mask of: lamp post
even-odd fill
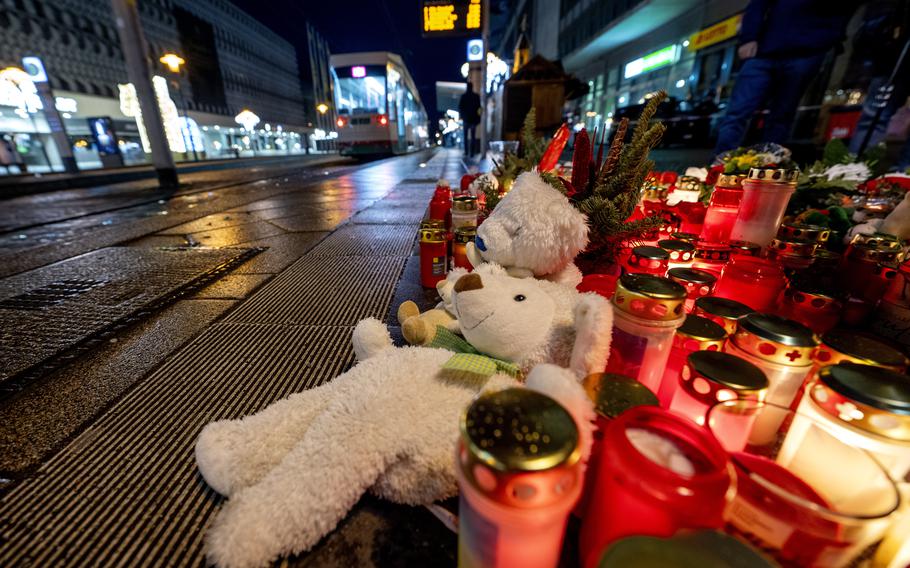
[[[186,101],[183,95],[179,78],[181,74],[181,66],[186,62],[183,58],[176,54],[168,52],[158,59],[165,65],[171,73],[177,75],[178,79],[172,79],[171,83],[177,92],[183,112],[184,123],[181,129],[181,133],[184,140],[185,147],[191,148],[193,155],[193,160],[198,162],[198,155],[193,136],[190,130],[190,125]]]

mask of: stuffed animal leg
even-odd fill
[[[358,385],[345,380],[343,376],[324,385],[298,393],[276,402],[258,413],[238,420],[221,420],[208,424],[201,432],[195,447],[196,460],[201,474],[208,484],[220,494],[229,496],[238,490],[258,482],[271,469],[276,466],[304,435],[313,419],[321,413],[332,398],[347,396],[349,391]],[[377,320],[370,318],[358,323],[353,332],[353,343],[358,360],[368,359],[393,346],[387,327]]]
[[[401,326],[402,334],[407,342],[412,345],[429,345],[435,337],[437,326],[442,326],[454,332],[458,330],[458,321],[444,309],[437,308],[421,313],[417,305],[412,300],[401,303],[397,312],[397,317]]]
[[[612,306],[606,298],[592,293],[582,295],[574,309],[575,330],[576,334],[570,362],[570,368],[580,379],[590,374],[604,371],[610,350],[613,322],[613,311]]]

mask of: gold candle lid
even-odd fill
[[[446,233],[444,229],[430,228],[421,228],[419,232],[420,238],[420,242],[425,243],[433,243],[446,242],[447,238]]]
[[[866,243],[860,243],[856,244],[851,244],[844,255],[848,258],[866,262],[885,263],[892,263],[898,260],[901,252],[901,248],[892,248],[878,247],[874,245]]]
[[[642,383],[628,376],[610,373],[596,373],[586,376],[583,382],[583,386],[589,398],[594,404],[595,411],[598,415],[611,419],[616,417],[632,407],[645,405],[658,406],[659,402],[655,394]]]
[[[712,285],[717,282],[717,277],[712,273],[702,270],[691,268],[679,267],[668,270],[668,278],[685,286],[690,283],[705,285]]]
[[[420,229],[434,229],[445,230],[445,222],[440,219],[425,219],[421,221]]]
[[[676,231],[678,232],[674,232],[670,235],[670,239],[681,241],[689,242],[693,244],[698,241],[699,235],[692,233],[682,232]]]
[[[763,400],[769,385],[768,379],[762,370],[755,365],[739,357],[727,353],[715,351],[696,351],[688,355],[679,379],[679,384],[689,395],[706,405],[711,405],[728,400],[739,399]]]
[[[474,241],[477,231],[476,227],[468,226],[464,227],[459,227],[454,230],[454,238],[456,242],[461,243],[466,243]]]
[[[461,195],[453,198],[452,209],[459,211],[466,211],[468,212],[477,210],[477,198],[469,195]]]
[[[863,234],[859,233],[853,236],[850,243],[852,245],[866,245],[872,248],[899,249],[901,245],[900,240],[895,236],[890,234],[877,232],[872,234]]]
[[[768,249],[770,254],[788,256],[794,256],[806,258],[813,256],[818,246],[817,242],[807,240],[791,241],[774,238],[771,242]]]
[[[881,367],[844,362],[822,368],[818,374],[818,378],[809,389],[812,400],[829,415],[848,425],[889,439],[910,442],[910,377]]]
[[[736,330],[730,339],[734,344],[744,351],[766,361],[789,366],[807,366],[812,364],[812,356],[819,342],[812,330],[798,322],[770,314],[751,313],[738,320]]]
[[[661,185],[653,181],[646,181],[642,189],[642,195],[641,199],[653,201],[665,200],[668,193],[668,188]]]
[[[744,174],[719,174],[715,187],[719,187],[725,189],[742,189],[742,183],[746,177]]]
[[[777,235],[781,240],[790,241],[810,241],[821,244],[827,242],[830,236],[831,232],[828,228],[816,225],[796,223],[784,223],[779,228]]]
[[[799,170],[795,169],[769,168],[750,168],[746,179],[753,182],[774,183],[779,183],[793,185],[797,183],[799,176]]]
[[[669,279],[645,274],[624,274],[619,278],[612,300],[614,307],[639,318],[656,321],[665,321],[676,320],[682,315],[686,292],[683,286]]]
[[[681,176],[677,181],[675,185],[676,189],[683,191],[700,191],[703,189],[704,185],[698,178],[690,176]]]
[[[669,255],[670,261],[683,262],[692,261],[695,249],[695,245],[689,242],[672,239],[665,239],[657,242],[658,247],[666,251]]]
[[[727,333],[723,326],[705,317],[689,314],[683,323],[676,331],[674,338],[674,346],[689,351],[720,351],[727,337]]]
[[[728,334],[734,333],[736,328],[736,324],[738,320],[746,315],[755,312],[752,308],[734,300],[719,297],[709,296],[695,299],[694,310],[694,314],[706,317],[720,324],[724,327]]]
[[[761,246],[758,244],[753,242],[741,240],[732,240],[728,242],[731,252],[735,255],[737,254],[749,256],[760,256],[761,250]]]
[[[459,465],[464,476],[473,487],[495,502],[519,508],[543,507],[562,500],[580,488],[581,479],[579,466],[580,452],[578,447],[579,435],[576,424],[569,412],[553,399],[541,393],[525,388],[510,388],[481,395],[463,412],[460,423],[461,446],[459,450]]]
[[[850,362],[884,367],[899,372],[904,372],[910,362],[902,352],[878,340],[863,334],[843,329],[833,329],[822,335],[820,344],[815,356],[815,361],[821,365],[832,365],[844,362]]]
[[[660,260],[669,260],[669,255],[665,250],[660,247],[645,245],[640,245],[632,248],[632,255],[645,259]]]

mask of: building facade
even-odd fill
[[[185,134],[184,155],[191,146],[206,158],[256,153],[290,153],[305,150],[309,128],[295,47],[226,0],[144,0],[137,3],[153,74],[167,79],[168,94],[177,107]],[[3,39],[0,43],[0,68],[21,66],[22,56],[39,56],[43,61],[57,99],[64,99],[64,119],[81,167],[90,167],[98,161],[85,119],[103,115],[111,118],[127,163],[144,161],[134,117],[123,111],[124,103],[121,86],[129,81],[109,0],[0,0],[0,23]],[[29,160],[47,160],[40,154],[29,155],[30,143],[46,142],[47,127],[41,112],[16,112],[0,94],[0,135],[17,137],[16,144]],[[245,132],[233,119],[245,108],[259,116],[260,124]],[[179,73],[172,73],[158,58],[166,53],[176,53],[186,60]],[[46,153],[54,162],[53,144],[45,143]]]

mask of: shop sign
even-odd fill
[[[648,54],[642,57],[629,62],[624,67],[624,78],[628,79],[672,64],[677,62],[679,58],[679,46],[674,44]]]
[[[702,30],[692,35],[689,41],[688,50],[695,51],[716,44],[736,36],[739,32],[743,15],[740,13]]]

